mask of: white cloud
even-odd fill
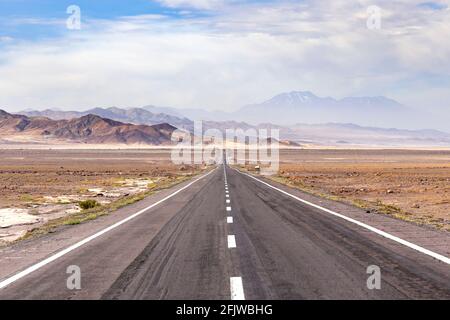
[[[13,38],[8,36],[0,36],[0,42],[8,42],[13,41]]]
[[[225,0],[155,0],[165,6],[169,7],[178,8],[176,7],[188,8],[209,9],[215,8],[220,5],[224,4]]]

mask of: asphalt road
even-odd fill
[[[168,199],[128,221],[27,274],[0,290],[0,299],[244,299],[450,299],[450,265],[403,245],[285,195],[229,167],[220,166],[210,174]],[[81,290],[67,289],[67,266],[77,265],[81,272]],[[381,270],[380,289],[369,289],[367,267],[377,265]]]

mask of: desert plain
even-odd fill
[[[44,232],[51,232],[53,228],[81,223],[112,212],[117,208],[139,200],[151,193],[172,186],[206,170],[207,166],[174,165],[171,161],[169,148],[117,149],[65,149],[35,148],[13,149],[0,149],[0,241],[3,245]],[[396,218],[443,230],[450,231],[450,150],[347,149],[310,149],[290,148],[280,150],[280,164],[278,173],[269,178],[326,198],[347,203],[366,209],[367,213],[386,214]],[[85,209],[79,206],[87,200],[93,200],[97,207]],[[246,166],[251,171],[253,166]]]
[[[91,149],[27,149],[0,149],[0,243],[10,243],[36,232],[47,232],[52,230],[46,226],[54,224],[54,226],[76,224],[95,218],[100,215],[109,213],[119,207],[138,201],[149,194],[186,180],[202,171],[199,166],[174,165],[170,160],[170,151],[161,149],[113,149],[109,150]],[[96,208],[81,209],[80,204],[88,200],[95,201]]]
[[[387,149],[343,150],[329,149],[327,150],[286,150],[281,152],[281,160],[279,173],[273,179],[286,183],[311,193],[334,200],[346,202],[364,209],[372,213],[387,214],[400,219],[450,231],[450,150],[409,150]]]

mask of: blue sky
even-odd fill
[[[113,18],[126,15],[134,15],[148,13],[159,13],[166,12],[168,9],[157,2],[145,0],[135,0],[131,1],[115,0],[79,0],[75,1],[59,0],[10,0],[0,0],[0,10],[2,18],[15,17],[13,16],[50,18],[57,18],[64,14],[66,9],[70,5],[75,4],[83,8],[86,14],[92,17],[99,18]]]
[[[165,6],[156,1],[142,0],[125,1],[121,0],[81,0],[77,1],[57,0],[31,0],[0,0],[0,36],[6,36],[34,40],[41,38],[60,36],[67,31],[53,24],[47,25],[43,21],[55,21],[61,20],[61,24],[67,18],[66,9],[69,6],[74,4],[82,8],[82,12],[84,20],[93,19],[106,19],[113,20],[125,16],[133,16],[149,14],[162,14],[171,17],[175,19],[179,17],[178,13],[183,8],[174,8]],[[28,18],[30,20],[36,20],[36,23],[27,23]],[[201,14],[202,10],[196,14]],[[37,23],[41,19],[41,24]]]
[[[309,90],[321,96],[387,96],[409,106],[449,118],[450,85],[450,16],[449,1],[385,0],[374,1],[381,10],[380,29],[368,29],[369,7],[375,3],[368,0],[303,1],[283,0],[137,0],[131,1],[109,0],[82,1],[48,0],[0,0],[0,106],[11,111],[33,108],[87,109],[96,106],[140,106],[150,104],[168,106],[228,110],[267,99],[281,92],[296,90]],[[81,30],[68,30],[66,8],[73,3],[81,8]]]

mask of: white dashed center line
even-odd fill
[[[230,286],[231,296],[231,300],[245,300],[244,290],[243,289],[242,278],[240,277],[231,277],[230,280]]]
[[[245,300],[242,278],[240,277],[230,277],[230,286],[231,300]],[[227,179],[225,165],[224,166],[224,173],[226,200],[226,204],[230,204],[231,202],[228,189]],[[237,247],[236,242],[235,235],[228,235],[227,239],[228,247],[229,249]],[[233,224],[234,220],[232,216],[227,216],[227,224]],[[231,206],[226,206],[226,211],[231,213]]]
[[[235,236],[233,235],[228,235],[228,248],[236,248],[236,243]]]

